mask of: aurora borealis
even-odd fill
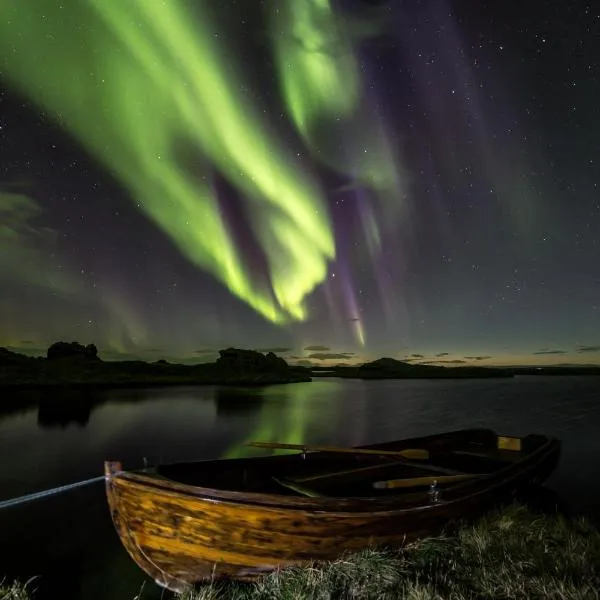
[[[446,0],[418,3],[317,0],[130,1],[104,0],[3,0],[0,15],[0,345],[32,353],[61,338],[96,343],[105,357],[136,356],[147,359],[208,360],[225,345],[276,350],[291,362],[346,363],[386,356],[442,364],[599,363],[600,359],[600,125],[595,98],[600,90],[600,11],[582,3],[480,4]]]

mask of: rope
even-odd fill
[[[86,480],[65,485],[43,491],[33,493],[16,498],[3,501],[0,502],[0,510],[6,508],[16,506],[31,501],[40,499],[64,492],[93,483],[101,481],[105,479],[104,475]]]

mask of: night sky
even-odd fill
[[[600,6],[584,1],[415,0],[382,2],[354,0],[166,0],[2,0],[0,7],[0,345],[32,354],[59,339],[96,343],[103,358],[132,357],[194,361],[214,360],[216,349],[231,346],[277,351],[291,362],[306,360],[321,364],[355,363],[383,356],[444,364],[599,364],[600,355]]]

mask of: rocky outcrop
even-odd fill
[[[4,347],[0,347],[0,366],[5,365],[12,365],[25,364],[35,359],[21,354],[19,353],[13,352]]]
[[[265,354],[255,351],[230,348],[220,351],[220,356],[216,363],[206,363],[194,365],[175,364],[162,360],[151,363],[143,361],[101,361],[96,346],[92,344],[85,346],[76,342],[57,342],[48,348],[46,358],[29,358],[5,349],[0,349],[0,386],[30,386],[37,387],[50,385],[67,386],[93,386],[116,387],[177,384],[192,385],[206,384],[215,385],[261,385],[311,381],[310,373],[305,369],[287,366],[286,361],[272,353]]]
[[[284,371],[289,370],[289,366],[283,358],[277,357],[274,353],[270,352],[266,354],[251,350],[232,348],[218,351],[220,355],[216,362],[217,367],[222,370],[237,373],[262,373],[272,371]]]
[[[76,342],[67,343],[69,342],[58,341],[50,346],[47,351],[47,360],[54,360],[68,358],[80,358],[88,360],[99,360],[97,347],[93,344],[85,346]]]

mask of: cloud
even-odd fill
[[[273,347],[269,348],[264,348],[256,349],[257,352],[268,353],[268,352],[277,353],[283,353],[288,352],[292,350],[292,348],[286,347]]]
[[[440,352],[442,353],[438,353],[434,356],[438,357],[442,357],[447,356],[450,354],[447,352]]]
[[[424,355],[420,354],[414,354],[414,353],[409,356],[412,358],[424,358]]]
[[[308,346],[304,348],[304,350],[309,351],[329,351],[331,347],[316,345],[312,346]]]
[[[213,349],[200,349],[192,351],[195,354],[201,355],[212,354],[216,354],[217,352],[217,350]]]
[[[489,356],[466,356],[463,358],[470,360],[475,360],[479,361],[483,360],[487,360],[493,357]]]
[[[0,190],[0,269],[0,280],[24,283],[54,292],[73,293],[77,288],[59,261],[55,261],[57,232],[42,223],[43,212],[40,205],[27,195],[7,192]]]
[[[578,353],[591,353],[600,352],[600,345],[594,345],[592,346],[580,346],[577,350]]]
[[[32,340],[21,340],[19,343],[23,345],[30,345],[34,343]]]
[[[361,320],[358,318],[350,318],[349,321],[352,322],[357,322]]]
[[[312,367],[313,365],[313,363],[311,361],[303,359],[298,361],[297,364],[303,366]]]
[[[459,359],[454,359],[452,360],[443,360],[427,361],[423,361],[422,365],[423,364],[465,364],[467,361]]]
[[[307,357],[311,359],[322,360],[341,359],[345,359],[349,358],[350,354],[346,353],[312,353]]]
[[[553,349],[551,350],[543,350],[535,352],[532,353],[535,355],[560,355],[567,354],[567,350]]]

